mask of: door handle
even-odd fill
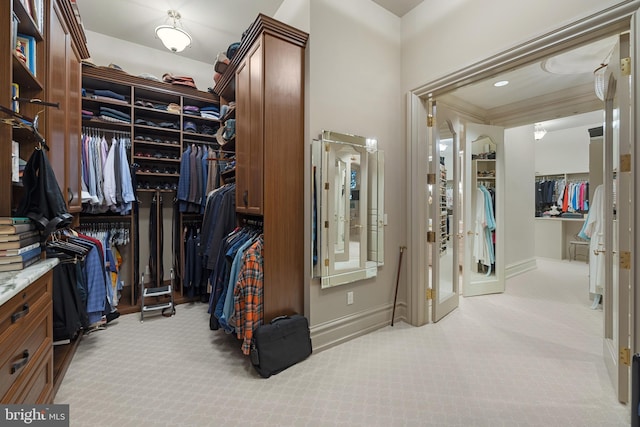
[[[248,190],[245,190],[243,194],[243,200],[245,207],[248,206]]]
[[[608,251],[605,249],[593,249],[594,255],[598,256],[601,253],[605,253]],[[618,253],[616,251],[612,251],[612,254],[616,255],[614,254]]]
[[[476,234],[472,231],[469,231],[468,230],[467,235],[473,235]]]

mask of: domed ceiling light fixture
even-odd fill
[[[534,126],[534,139],[537,140],[541,140],[546,134],[547,133],[542,124],[543,123],[535,123]]]
[[[175,10],[168,10],[167,15],[172,21],[172,25],[161,25],[155,28],[155,35],[160,39],[165,47],[173,52],[181,52],[191,44],[192,40],[191,36],[177,25],[180,24],[181,16],[179,12]]]

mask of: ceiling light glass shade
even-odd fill
[[[190,45],[192,40],[191,36],[183,30],[172,25],[161,25],[156,28],[155,32],[158,38],[161,40],[165,47],[173,52],[180,52]]]
[[[534,125],[534,139],[537,140],[541,140],[546,134],[547,133],[542,124],[538,123]]]

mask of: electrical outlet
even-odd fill
[[[353,304],[354,301],[353,296],[353,291],[349,291],[348,293],[347,291],[347,305],[349,305]]]

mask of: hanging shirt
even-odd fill
[[[590,240],[589,247],[589,292],[596,294],[602,294],[603,292],[605,277],[605,256],[601,253],[597,255],[595,251],[604,249],[604,205],[602,184],[596,188],[586,220],[578,236],[582,238]]]
[[[263,259],[263,235],[260,235],[256,241],[244,254],[237,284],[234,290],[234,301],[236,321],[236,333],[238,338],[243,340],[242,347],[242,353],[249,356],[251,342],[253,335],[253,331],[262,323],[263,311],[263,286],[264,282]]]

